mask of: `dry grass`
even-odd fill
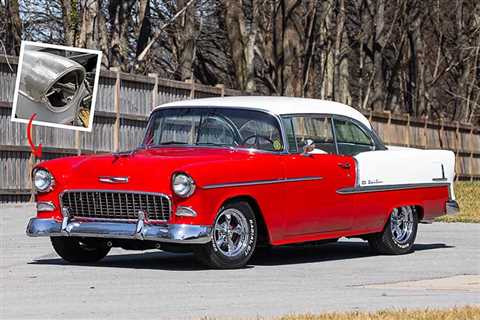
[[[480,182],[457,182],[454,187],[455,189],[455,194],[460,207],[460,214],[453,216],[444,216],[440,217],[435,221],[450,222],[465,222],[480,223]]]
[[[347,313],[329,313],[318,315],[292,315],[281,317],[280,320],[480,320],[480,306],[469,306],[465,307],[442,310],[409,310],[387,311],[382,311],[370,313],[359,312]]]

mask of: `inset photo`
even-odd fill
[[[101,64],[102,51],[23,41],[21,46],[11,119],[12,121],[28,123],[34,113],[35,115],[33,124],[85,131],[91,131],[92,127],[95,103]]]

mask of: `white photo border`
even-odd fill
[[[45,48],[50,48],[68,51],[96,54],[98,55],[96,70],[92,95],[92,100],[90,110],[88,126],[86,128],[80,126],[60,124],[49,122],[33,120],[32,124],[57,128],[74,130],[78,131],[91,132],[93,126],[93,122],[96,103],[102,57],[103,53],[99,50],[86,49],[68,46],[57,45],[45,43],[29,41],[22,41],[20,51],[17,69],[17,74],[12,105],[11,122],[29,123],[29,119],[21,119],[16,117],[16,112],[22,67],[25,46],[33,46]]]

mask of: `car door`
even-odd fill
[[[286,198],[289,208],[286,220],[286,236],[311,235],[328,232],[351,229],[354,215],[353,210],[353,204],[341,197],[336,191],[342,188],[353,187],[355,182],[355,161],[350,157],[337,154],[331,118],[319,115],[307,115],[286,117],[283,120],[289,144],[290,153],[284,156],[283,161],[286,178],[294,180],[286,185]],[[315,143],[315,148],[307,154],[303,154],[303,146],[309,139]]]

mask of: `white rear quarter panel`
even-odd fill
[[[453,152],[444,150],[425,150],[419,149],[387,146],[388,150],[382,151],[373,151],[360,153],[354,157],[357,161],[357,182],[360,187],[379,185],[415,184],[420,183],[451,183],[450,191],[452,199],[456,199],[453,192],[453,186],[455,163],[455,156]]]

